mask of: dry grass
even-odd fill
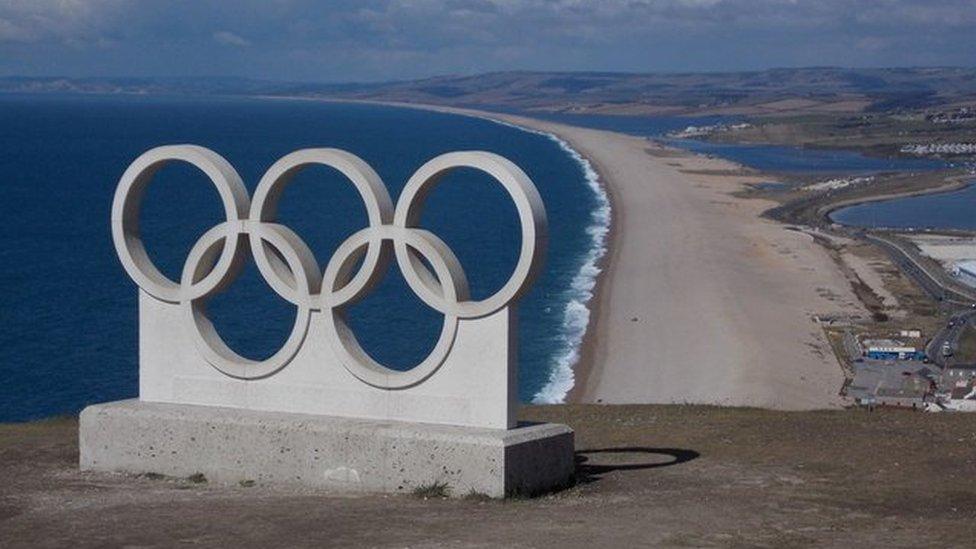
[[[954,355],[955,361],[959,363],[968,363],[966,364],[976,363],[976,329],[971,325],[967,325],[964,329],[960,337],[959,342],[958,349],[955,350]]]
[[[459,499],[343,495],[259,485],[248,487],[154,481],[133,476],[77,472],[76,424],[69,420],[0,426],[0,536],[5,547],[29,546],[41,540],[48,546],[95,546],[196,544],[254,546],[290,545],[403,546],[709,546],[713,547],[954,546],[976,534],[976,415],[927,414],[898,411],[777,412],[753,409],[694,406],[570,406],[526,407],[524,419],[566,422],[576,429],[579,485],[546,497],[498,502],[475,496]]]

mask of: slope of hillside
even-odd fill
[[[412,496],[355,496],[263,486],[221,486],[188,480],[85,473],[77,471],[77,423],[73,418],[25,424],[0,425],[0,534],[4,546],[170,546],[180,543],[250,546],[537,546],[878,547],[967,546],[976,534],[976,449],[976,426],[971,415],[928,414],[897,411],[776,412],[747,409],[677,406],[572,406],[526,407],[524,419],[565,422],[577,431],[578,486],[541,498],[505,501],[423,499]]]

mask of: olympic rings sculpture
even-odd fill
[[[313,311],[321,311],[333,350],[349,373],[367,384],[384,389],[406,388],[421,383],[437,370],[450,352],[460,320],[488,316],[519,300],[540,270],[547,240],[546,212],[535,185],[519,167],[499,155],[480,151],[452,152],[436,157],[419,168],[408,181],[395,207],[380,176],[364,161],[351,153],[331,148],[302,149],[278,159],[262,177],[251,200],[240,176],[225,158],[206,148],[189,144],[156,147],[139,156],[122,175],[114,196],[111,225],[114,244],[125,271],[144,292],[160,301],[179,305],[198,349],[208,363],[227,376],[240,379],[262,379],[281,371],[295,356],[305,341]],[[481,301],[470,301],[466,277],[458,259],[442,239],[418,226],[427,195],[449,171],[463,166],[486,172],[502,185],[516,204],[522,235],[521,249],[512,277],[493,295]],[[201,235],[187,256],[179,283],[161,273],[148,256],[140,234],[139,219],[143,194],[159,169],[173,161],[186,162],[201,170],[216,187],[227,219]],[[343,307],[365,296],[384,275],[393,255],[409,286],[422,301],[445,316],[435,349],[419,364],[409,371],[396,371],[379,364],[364,351],[344,319]],[[366,207],[368,225],[344,240],[322,270],[312,251],[294,231],[276,222],[277,206],[285,188],[299,171],[317,164],[337,169],[354,185]],[[239,273],[249,249],[263,278],[277,294],[297,307],[294,324],[285,344],[268,359],[257,361],[242,357],[226,345],[205,313],[207,298],[230,285]]]

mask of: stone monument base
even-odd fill
[[[500,430],[378,420],[357,419],[178,404],[167,404],[127,400],[89,406],[80,415],[80,466],[86,470],[152,473],[182,477],[202,473],[208,480],[220,483],[251,481],[262,483],[287,483],[344,490],[382,492],[405,492],[444,483],[452,496],[482,494],[492,497],[543,492],[570,483],[574,470],[574,433],[568,426],[556,424],[525,424],[509,430]]]

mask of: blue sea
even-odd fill
[[[864,203],[836,210],[830,214],[830,218],[835,222],[847,225],[873,228],[922,229],[943,229],[976,230],[976,179],[964,188],[950,192],[899,198],[888,200]]]
[[[590,314],[585,306],[591,294],[609,223],[609,206],[588,163],[554,137],[473,118],[400,108],[281,100],[111,96],[0,96],[0,183],[4,191],[0,217],[6,245],[0,248],[0,422],[77,412],[87,404],[137,395],[137,289],[120,266],[112,244],[109,223],[114,188],[127,165],[146,149],[163,144],[194,143],[211,148],[229,160],[252,192],[264,171],[283,154],[305,147],[341,147],[363,158],[382,176],[395,200],[409,176],[428,159],[447,151],[479,149],[500,153],[522,167],[536,183],[547,207],[551,238],[544,272],[519,308],[520,397],[524,401],[559,402],[573,383],[571,367]],[[466,270],[474,299],[486,297],[504,284],[515,264],[520,236],[516,212],[506,193],[483,174],[463,169],[439,186],[429,198],[421,224],[448,242]],[[144,200],[142,230],[150,255],[166,275],[177,280],[188,250],[201,234],[223,218],[215,191],[203,175],[187,166],[171,165],[159,172]],[[412,295],[395,265],[376,292],[349,309],[350,322],[367,353],[390,367],[406,369],[420,361],[435,344],[442,317]],[[300,234],[324,265],[340,242],[366,224],[365,212],[352,186],[329,168],[312,168],[300,174],[284,194],[279,219]],[[292,307],[272,293],[251,263],[233,286],[210,302],[209,311],[221,334],[237,352],[253,358],[269,357],[286,338],[294,315]]]

